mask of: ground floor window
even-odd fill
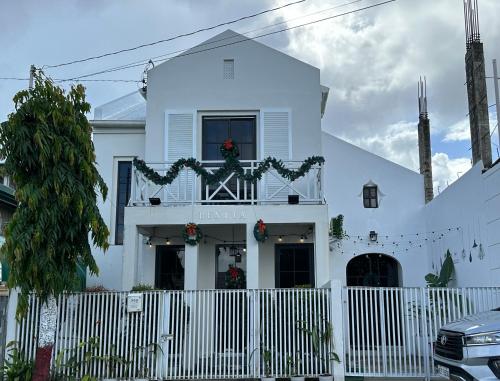
[[[275,288],[290,288],[298,286],[315,287],[314,270],[314,247],[312,243],[305,243],[303,244],[277,244],[275,247],[276,272],[275,279]]]
[[[184,290],[184,246],[157,245],[156,248],[156,263],[155,286],[156,289],[172,290]]]

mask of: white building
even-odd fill
[[[110,228],[110,248],[107,253],[94,252],[101,276],[88,279],[88,285],[102,285],[108,289],[127,290],[140,283],[167,289],[202,289],[225,288],[225,276],[230,264],[240,268],[246,273],[246,288],[278,288],[306,285],[321,287],[333,278],[349,285],[397,286],[422,286],[427,272],[438,271],[438,261],[447,248],[458,251],[456,234],[464,232],[466,215],[454,216],[446,214],[451,206],[488,181],[493,185],[499,182],[500,171],[490,170],[491,175],[474,174],[474,179],[481,178],[481,184],[462,186],[460,181],[429,204],[425,205],[423,179],[421,175],[365,151],[322,131],[321,118],[327,105],[328,89],[320,83],[320,70],[280,52],[228,30],[149,71],[147,93],[138,91],[95,108],[94,141],[99,169],[110,190],[108,199],[99,207]],[[269,156],[282,160],[288,168],[295,169],[308,157],[322,155],[327,162],[322,166],[316,165],[304,176],[291,183],[270,170],[254,185],[231,174],[215,186],[209,186],[191,170],[185,169],[171,185],[161,187],[147,180],[131,163],[134,157],[143,159],[162,176],[177,159],[195,157],[207,169],[214,171],[223,164],[219,148],[228,137],[238,144],[245,173],[252,172],[261,160]],[[483,229],[483,250],[496,255],[488,264],[492,270],[498,263],[500,246],[485,231],[496,227],[488,221],[500,215],[497,194],[482,190],[483,198],[477,199],[478,223]],[[203,232],[204,238],[195,246],[185,244],[182,234],[185,224],[195,222]],[[349,237],[333,241],[329,236],[330,218],[344,215],[344,228]],[[268,228],[269,239],[261,244],[253,237],[254,226],[261,218]],[[467,270],[458,269],[457,282],[475,283],[467,280]],[[494,212],[483,205],[493,197],[498,208]],[[289,203],[289,195],[299,195],[299,204]],[[483,284],[499,284],[493,275]],[[150,198],[159,199],[160,205],[152,205]],[[435,239],[447,245],[435,246]]]

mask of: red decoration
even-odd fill
[[[237,280],[239,273],[238,269],[234,267],[230,267],[229,269],[229,273],[232,280]]]
[[[234,144],[231,138],[230,138],[226,140],[225,140],[223,144],[225,149],[228,150],[232,150],[234,145]]]
[[[257,223],[258,223],[258,229],[260,234],[264,234],[264,233],[266,229],[266,225],[263,221],[262,219],[259,219]]]

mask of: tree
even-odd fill
[[[73,290],[77,280],[77,263],[83,265],[92,274],[98,274],[98,268],[92,255],[89,240],[97,247],[107,249],[109,232],[99,212],[96,202],[99,190],[104,200],[108,190],[95,165],[95,156],[91,135],[91,127],[85,115],[91,109],[85,98],[85,89],[82,85],[73,86],[68,93],[42,77],[42,73],[36,73],[34,88],[17,92],[14,98],[15,110],[0,127],[0,154],[5,160],[5,171],[15,181],[18,207],[6,228],[6,241],[1,251],[10,268],[8,284],[11,289],[16,288],[20,291],[16,318],[21,319],[27,311],[30,293],[34,292],[42,301],[38,343],[33,380],[44,380],[48,379],[57,315],[57,297],[65,291]]]

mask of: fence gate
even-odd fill
[[[468,315],[500,307],[500,288],[393,288],[345,287],[343,291],[345,366],[346,375],[380,377],[427,377],[436,376],[432,359],[433,345],[441,326]]]

